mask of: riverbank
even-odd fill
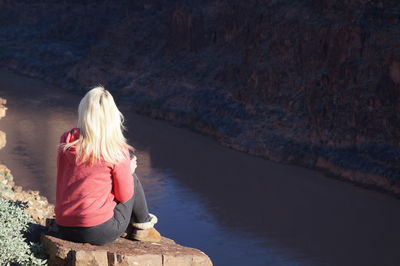
[[[225,134],[204,120],[198,120],[196,115],[185,113],[178,109],[174,110],[166,109],[160,104],[162,101],[149,98],[146,96],[135,98],[126,92],[115,92],[118,101],[130,106],[131,110],[143,115],[147,115],[152,118],[166,120],[178,127],[186,127],[196,132],[212,137],[223,146],[276,162],[301,166],[322,171],[326,176],[350,182],[363,187],[388,193],[400,198],[400,185],[397,180],[400,170],[395,164],[398,152],[397,147],[384,144],[373,144],[345,146],[337,148],[320,146],[305,142],[297,142],[283,134],[279,135],[273,131],[264,137],[264,141],[260,143],[250,135],[256,131],[244,132],[240,137]],[[83,88],[76,84],[72,85],[63,79],[59,79],[49,76],[13,61],[9,64],[2,64],[3,67],[23,75],[43,80],[48,83],[79,95],[83,93]]]
[[[392,36],[398,35],[400,21],[393,15],[400,6],[388,0],[379,3],[365,2],[356,5],[351,1],[336,6],[329,1],[300,3],[270,3],[260,6],[257,1],[239,2],[203,3],[201,7],[189,2],[163,2],[154,0],[145,2],[112,4],[102,3],[65,3],[36,5],[28,3],[1,3],[0,19],[8,22],[0,28],[0,54],[1,64],[24,74],[51,82],[61,88],[81,94],[88,87],[102,82],[119,100],[131,105],[131,110],[154,118],[166,120],[179,127],[186,127],[214,138],[224,146],[277,162],[293,164],[321,170],[329,175],[371,188],[379,189],[398,196],[400,192],[400,168],[397,162],[400,157],[398,121],[400,71],[399,56],[396,52],[397,42]]]

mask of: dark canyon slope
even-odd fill
[[[0,0],[0,64],[27,74],[43,78],[68,89],[81,90],[100,83],[112,91],[119,100],[130,104],[133,110],[153,117],[171,120],[175,125],[184,126],[215,137],[224,145],[276,161],[303,165],[327,170],[334,175],[368,186],[380,188],[400,195],[400,114],[400,1],[391,0],[374,1],[362,0],[308,0],[300,1],[278,0],[262,1],[212,0],[86,1],[12,1]]]

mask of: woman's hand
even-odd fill
[[[136,168],[137,168],[137,158],[134,154],[133,157],[130,162],[131,173],[133,174],[134,173]]]

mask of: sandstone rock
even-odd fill
[[[163,238],[161,242],[157,243],[141,242],[120,238],[113,242],[103,246],[99,246],[70,242],[59,238],[49,233],[43,233],[41,240],[48,258],[49,265],[75,265],[73,266],[96,265],[100,266],[115,265],[126,266],[130,265],[173,266],[182,266],[186,265],[199,266],[207,266],[212,265],[210,258],[205,254],[199,250],[179,245],[167,238]]]
[[[54,217],[54,205],[49,203],[46,197],[39,195],[37,195],[37,191],[33,191],[29,190],[28,191],[20,190],[17,186],[16,189],[9,193],[5,193],[2,197],[8,200],[25,202],[27,207],[25,210],[32,218],[36,223],[44,226],[47,218],[51,218]]]
[[[6,103],[6,99],[0,98],[0,119],[6,115],[6,110],[8,109],[4,106]]]
[[[0,98],[0,119],[4,117],[6,114],[6,110],[8,109],[4,106],[6,103],[6,99]],[[6,144],[6,136],[5,132],[1,131],[0,132],[0,149],[2,149]]]
[[[13,180],[13,176],[11,175],[11,171],[5,165],[1,164],[0,165],[0,182],[6,186],[6,187],[11,188],[15,185]]]
[[[1,131],[0,132],[0,148],[1,150],[4,146],[5,148],[6,142],[6,136],[5,132]]]
[[[39,191],[23,190],[22,187],[15,185],[11,171],[4,165],[0,165],[0,196],[6,200],[17,201],[25,202],[27,208],[25,210],[32,218],[36,223],[44,226],[46,219],[54,217],[54,206],[48,202],[47,198],[39,194]]]

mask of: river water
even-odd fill
[[[131,112],[127,106],[120,105],[120,110],[124,113],[128,130],[126,135],[130,143],[135,147],[138,160],[137,172],[143,183],[151,211],[159,217],[158,228],[162,234],[173,239],[178,243],[200,249],[210,256],[215,265],[400,265],[400,201],[391,196],[357,187],[349,183],[324,177],[321,173],[304,168],[274,163],[220,146],[216,141],[183,128],[174,127],[163,121],[151,119]],[[0,121],[0,129],[7,133],[7,145],[0,153],[0,161],[11,169],[17,184],[27,189],[39,190],[54,204],[55,194],[56,148],[60,135],[74,126],[77,118],[76,110],[81,98],[38,80],[18,75],[3,69],[0,73],[0,97],[7,98],[7,116]]]

